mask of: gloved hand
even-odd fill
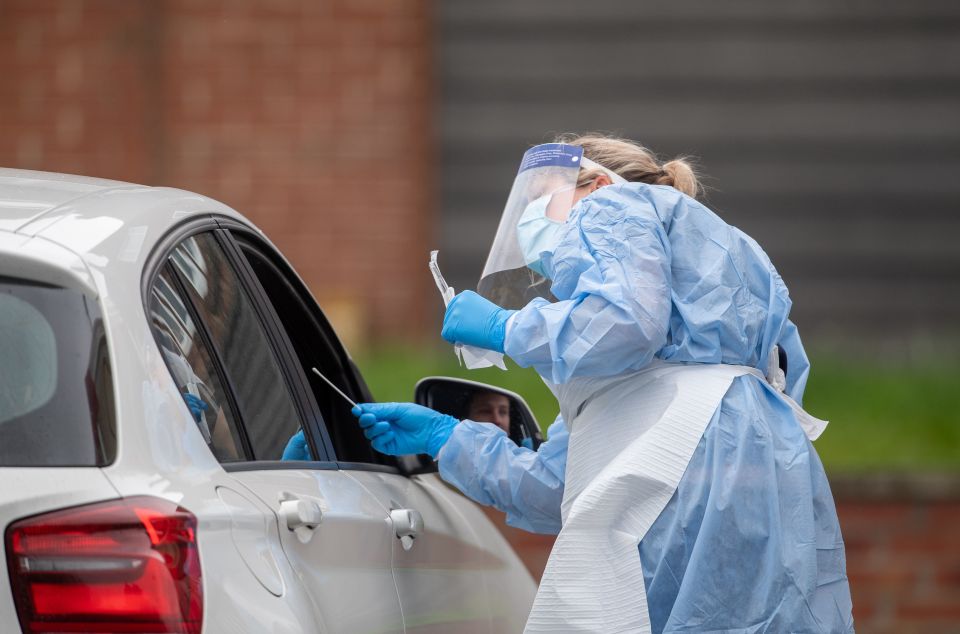
[[[447,306],[441,334],[444,339],[451,343],[461,343],[503,353],[506,325],[509,318],[515,311],[503,309],[473,291],[463,291],[455,296]]]
[[[307,461],[312,460],[311,453],[306,440],[302,429],[290,438],[283,452],[281,459],[285,461],[292,460],[303,460]]]
[[[183,397],[195,420],[198,424],[200,422],[202,413],[205,410],[209,409],[209,405],[196,395],[189,393],[184,393]]]
[[[459,420],[453,417],[413,403],[363,403],[353,408],[352,413],[359,418],[359,424],[375,450],[389,455],[428,454],[435,458],[452,433]]]

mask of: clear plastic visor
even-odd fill
[[[545,276],[542,266],[542,256],[555,245],[555,240],[573,205],[582,157],[582,147],[553,143],[535,146],[525,153],[508,198],[478,286],[478,293],[504,308],[519,309],[536,297],[544,297],[551,301],[555,299],[550,292],[550,280]]]

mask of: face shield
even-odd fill
[[[534,146],[525,153],[508,198],[478,286],[480,294],[503,308],[520,309],[536,296],[556,301],[550,292],[550,282],[542,266],[542,255],[552,253],[575,200],[577,180],[582,166],[603,171],[616,183],[626,182],[622,177],[585,158],[581,147],[565,144],[552,143]]]

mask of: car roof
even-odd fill
[[[0,168],[0,230],[15,232],[30,222],[40,218],[51,210],[67,202],[100,190],[116,188],[133,188],[138,186],[129,183],[81,176],[27,170]]]
[[[106,240],[113,234],[133,229],[145,233],[146,245],[141,239],[141,247],[150,248],[168,229],[190,217],[213,214],[228,216],[249,225],[249,221],[226,205],[202,195],[173,188],[148,186],[91,177],[25,170],[0,168],[0,230],[19,234],[25,237],[41,237],[56,243],[83,257],[90,254],[112,257],[118,254],[107,246],[115,242]]]

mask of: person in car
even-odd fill
[[[682,159],[661,163],[650,151],[630,141],[591,134],[533,148],[525,155],[492,249],[479,293],[462,292],[449,303],[441,332],[445,340],[506,353],[522,367],[534,367],[558,397],[561,413],[538,452],[518,447],[499,429],[453,418],[410,403],[361,404],[353,411],[375,449],[388,454],[429,453],[438,459],[440,475],[478,502],[506,511],[509,524],[537,532],[558,533],[526,631],[852,631],[851,603],[841,531],[823,467],[811,443],[826,426],[799,407],[810,367],[796,327],[788,318],[792,301],[780,276],[759,244],[696,200],[700,187],[693,169]],[[516,304],[490,298],[513,298],[544,287],[550,291]]]
[[[466,404],[462,411],[464,421],[470,421],[495,425],[521,446],[532,450],[534,444],[534,439],[524,432],[512,415],[511,402],[509,397],[501,393],[490,390],[479,390],[471,393],[467,398]]]
[[[497,392],[479,390],[473,392],[468,396],[463,418],[473,421],[491,423],[501,429],[506,433],[510,434],[511,419],[510,400],[506,395]]]

